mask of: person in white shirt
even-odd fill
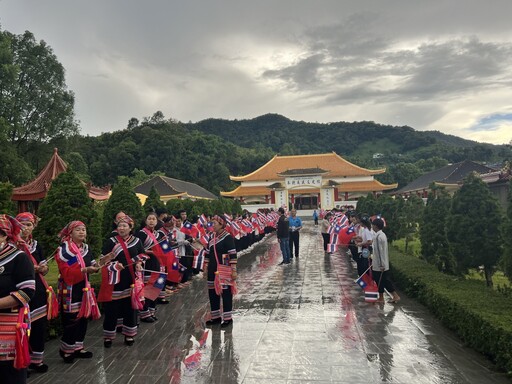
[[[377,218],[372,221],[372,227],[375,232],[372,245],[373,249],[372,266],[373,277],[379,288],[379,297],[378,302],[384,302],[384,291],[385,289],[393,296],[387,303],[399,303],[400,298],[395,289],[393,284],[389,278],[389,257],[387,237],[383,231],[384,223],[382,219]]]

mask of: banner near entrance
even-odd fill
[[[285,184],[287,189],[291,189],[299,187],[301,188],[308,187],[316,188],[320,188],[322,183],[322,176],[303,176],[299,177],[285,177]]]
[[[288,191],[286,190],[277,190],[275,191],[276,201],[276,208],[283,207],[287,209],[288,209]]]
[[[321,189],[321,207],[324,209],[328,210],[334,208],[334,189],[332,188],[329,188],[325,189]]]

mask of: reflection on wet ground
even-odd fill
[[[425,308],[401,294],[401,305],[365,303],[361,289],[354,283],[355,273],[349,258],[343,255],[324,256],[319,229],[307,221],[300,240],[300,258],[285,266],[276,265],[282,260],[274,234],[239,259],[239,293],[235,300],[234,325],[226,330],[219,327],[204,328],[209,311],[205,282],[197,277],[192,284],[172,296],[170,305],[158,307],[158,323],[141,324],[135,345],[131,348],[124,345],[119,336],[111,349],[103,349],[101,321],[90,323],[85,346],[95,354],[93,360],[80,360],[68,366],[58,356],[58,340],[50,341],[46,347],[46,363],[51,367],[47,374],[31,374],[29,384],[90,383],[145,383],[291,384],[300,383],[455,383],[510,383],[504,375],[492,371],[492,367],[482,356],[467,348],[429,314]]]

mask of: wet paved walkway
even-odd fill
[[[58,340],[47,343],[45,360],[50,367],[48,374],[32,374],[29,384],[90,383],[140,383],[293,384],[318,383],[456,383],[511,383],[504,375],[493,372],[489,364],[482,356],[467,348],[433,318],[424,307],[402,295],[401,305],[365,303],[361,289],[354,283],[355,273],[348,257],[337,255],[324,257],[319,231],[307,221],[301,236],[300,258],[287,266],[276,266],[282,258],[274,234],[239,259],[239,293],[235,300],[234,324],[231,329],[221,330],[218,326],[208,329],[203,326],[208,312],[205,282],[199,279],[172,296],[170,305],[158,307],[158,322],[153,324],[142,323],[134,347],[126,347],[119,336],[111,349],[104,349],[102,343],[101,320],[90,324],[85,346],[95,354],[93,360],[77,360],[71,365],[64,364],[58,356]]]

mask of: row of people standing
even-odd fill
[[[386,235],[383,230],[385,225],[384,220],[378,216],[372,217],[364,213],[358,213],[354,210],[344,212],[348,222],[346,225],[352,226],[356,235],[352,239],[349,244],[346,245],[354,262],[356,263],[358,276],[365,274],[370,274],[378,286],[379,292],[379,297],[378,302],[384,302],[384,292],[387,291],[391,296],[390,303],[398,303],[400,298],[390,278],[389,265],[389,258],[388,243]],[[321,231],[325,255],[331,255],[328,251],[328,245],[331,240],[329,229],[333,223],[334,215],[340,215],[336,212],[327,212],[322,220]]]
[[[162,238],[167,238],[171,246],[179,249],[178,255],[186,256],[193,241],[199,246],[198,240],[188,239],[179,228],[186,219],[186,212],[181,212],[175,217],[161,217],[161,222],[154,213],[148,214],[142,229],[134,234],[134,221],[121,211],[115,218],[115,228],[103,245],[102,254],[97,262],[85,240],[87,236],[86,225],[80,221],[71,221],[60,232],[61,244],[49,258],[55,257],[60,273],[58,297],[44,278],[48,271],[48,264],[40,245],[32,236],[32,231],[37,224],[36,216],[27,212],[18,215],[16,219],[6,215],[0,215],[0,373],[3,382],[20,384],[26,381],[27,367],[36,372],[46,372],[49,368],[44,362],[44,342],[48,320],[56,317],[60,308],[63,328],[59,354],[67,364],[78,358],[92,358],[93,354],[84,347],[84,341],[87,330],[88,319],[98,319],[100,314],[94,291],[89,281],[89,275],[101,271],[102,277],[98,301],[103,303],[104,318],[103,323],[104,347],[111,348],[117,332],[123,333],[125,345],[133,346],[138,326],[138,317],[156,320],[156,302],[167,303],[166,294],[176,288],[176,283],[171,282],[158,296],[158,300],[144,300],[144,274],[146,282],[153,272],[165,272],[166,268],[159,245]],[[224,264],[231,268],[230,282],[236,281],[236,242],[226,229],[227,221],[223,215],[218,215],[213,221],[213,232],[205,246],[207,278],[215,283],[217,265]],[[210,325],[215,324],[220,318],[225,327],[232,323],[231,313],[233,285],[224,279],[220,292],[216,290],[217,301],[210,291],[211,316]],[[180,262],[190,264],[189,275],[183,274],[185,279],[200,271],[199,267],[193,272],[192,257],[185,257]],[[256,231],[252,235],[253,240],[263,237],[264,233]],[[223,300],[224,313],[219,314],[221,296]],[[221,260],[217,262],[217,253],[221,254]],[[215,255],[215,262],[207,262]],[[29,327],[32,332],[29,339]]]

